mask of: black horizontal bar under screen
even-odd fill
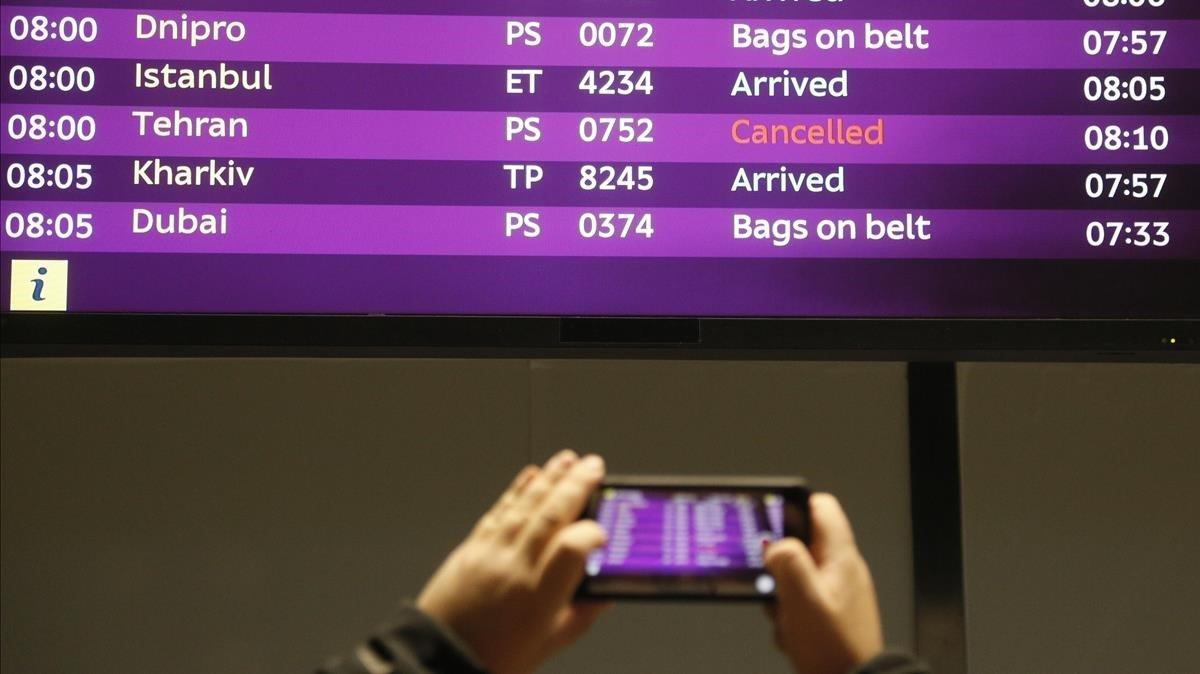
[[[932,320],[863,320],[513,317],[398,317],[33,314],[10,313],[0,317],[3,356],[270,356],[463,357],[878,360],[1108,361],[1187,362],[1200,360],[1200,321]]]

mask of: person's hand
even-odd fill
[[[584,633],[607,605],[590,603],[572,604],[572,598],[583,576],[588,554],[605,543],[605,532],[594,520],[576,521],[593,490],[600,484],[606,468],[599,456],[580,457],[566,449],[553,457],[543,468],[526,467],[487,514],[477,524],[466,540],[451,554],[422,591],[416,606],[460,636],[491,674],[526,674]]]
[[[882,631],[874,586],[867,564],[857,549],[850,524],[838,501],[830,494],[814,494],[810,499],[812,530],[812,549],[793,537],[774,542],[766,551],[764,563],[776,580],[777,603],[768,608],[774,623],[776,644],[787,656],[798,674],[846,674],[880,653],[883,647]]]

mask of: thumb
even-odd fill
[[[612,608],[613,604],[609,602],[584,602],[567,606],[557,615],[553,625],[550,640],[557,649],[570,645],[588,631],[597,619]]]
[[[802,542],[795,538],[784,538],[772,544],[767,550],[764,557],[764,565],[776,580],[777,593],[780,604],[786,607],[814,603],[821,597],[817,566],[808,550]]]
[[[812,555],[818,564],[823,566],[829,561],[856,549],[855,538],[849,519],[837,498],[826,492],[811,495],[809,503],[812,521]]]
[[[570,603],[583,577],[587,560],[591,552],[605,543],[606,535],[602,527],[593,520],[580,520],[569,525],[558,532],[550,542],[544,555],[538,591],[547,609],[552,612]]]

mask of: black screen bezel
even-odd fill
[[[800,319],[451,316],[355,316],[0,313],[0,344],[6,357],[69,356],[376,357],[625,358],[764,360],[771,359],[900,361],[1093,361],[1194,362],[1200,360],[1200,320],[1056,320]]]

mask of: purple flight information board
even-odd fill
[[[706,576],[751,573],[756,577],[762,573],[764,542],[782,538],[784,530],[784,498],[781,494],[728,491],[691,492],[651,489],[607,488],[600,496],[596,509],[596,520],[608,534],[608,544],[589,558],[586,571],[589,576]],[[757,587],[762,594],[769,594],[775,586],[765,574]]]
[[[4,311],[134,313],[959,318],[1196,318],[1200,312],[1200,5],[1192,0],[482,0],[111,1],[45,0],[1,3],[3,185],[0,290]]]

